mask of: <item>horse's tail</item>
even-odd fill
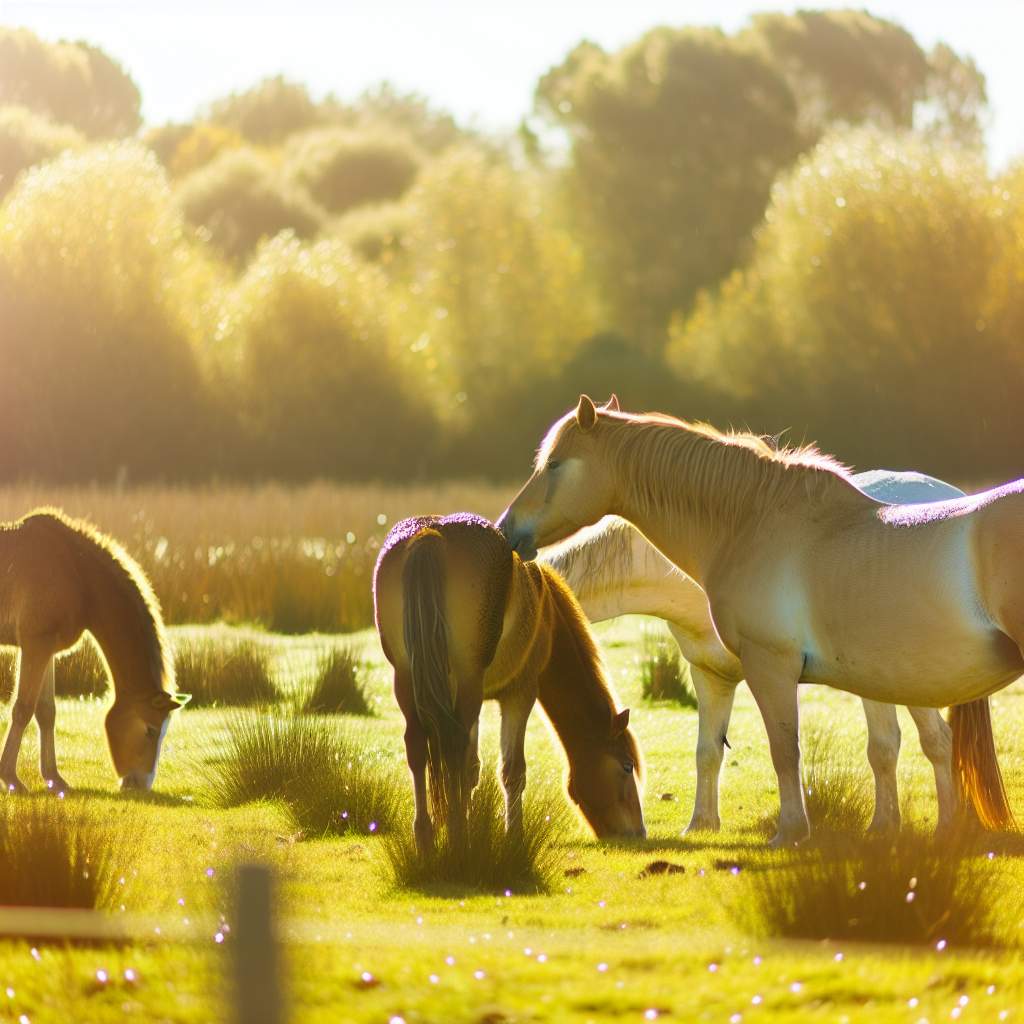
[[[961,793],[968,799],[982,825],[988,829],[999,830],[1014,826],[1014,822],[996,755],[988,698],[954,706],[950,709],[949,722],[952,729],[952,748],[953,772]]]
[[[464,762],[468,744],[468,732],[457,717],[451,683],[445,603],[444,539],[438,531],[429,527],[421,530],[411,541],[403,572],[403,624],[404,642],[409,660],[413,695],[417,716],[426,734],[431,797],[436,814],[443,819],[450,807],[460,805]]]

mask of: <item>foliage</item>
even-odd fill
[[[222,153],[242,147],[244,143],[242,136],[237,132],[222,125],[201,121],[187,127],[188,129],[177,141],[172,150],[163,161],[174,178],[182,178],[208,164]]]
[[[141,96],[134,82],[118,63],[98,48],[84,42],[46,43],[27,29],[0,28],[0,104],[16,104],[28,106],[47,115],[57,122],[73,126],[87,136],[97,138],[131,135],[140,125]]]
[[[196,359],[203,299],[208,282],[205,260],[185,243],[181,222],[155,157],[136,143],[124,143],[65,154],[23,175],[0,209],[0,354],[5,371],[0,378],[0,432],[6,439],[0,454],[0,474],[75,478],[111,475],[122,469],[175,474],[201,471],[203,459],[196,442],[206,414],[207,398]]]
[[[181,181],[177,189],[177,198],[186,217],[191,223],[202,226],[212,244],[229,258],[238,262],[246,260],[260,241],[289,229],[301,238],[314,236],[321,227],[324,215],[304,190],[288,180],[268,157],[249,147],[227,148]]]
[[[0,200],[8,192],[21,172],[34,165],[50,159],[66,150],[80,148],[84,143],[84,137],[71,126],[56,124],[43,115],[21,106],[0,106]]]
[[[191,694],[191,707],[264,705],[274,703],[278,697],[267,647],[254,640],[241,640],[226,643],[222,641],[210,642],[189,641],[175,648],[175,681],[178,692]]]
[[[354,649],[348,645],[339,647],[334,645],[322,654],[316,668],[316,672],[312,687],[303,704],[304,712],[314,714],[329,714],[342,713],[358,715],[370,715],[372,711],[366,692],[360,682],[361,663]]]
[[[644,698],[652,701],[671,700],[685,707],[697,708],[697,701],[689,678],[689,668],[683,661],[676,643],[665,636],[648,630],[644,633],[640,659],[641,692]]]
[[[532,800],[528,792],[525,800],[522,831],[515,833],[505,833],[503,795],[493,772],[484,771],[470,801],[465,837],[454,839],[442,828],[431,850],[424,854],[418,851],[409,833],[388,837],[383,844],[384,863],[387,876],[396,887],[434,890],[483,891],[514,894],[551,892],[554,887],[562,858],[554,842],[565,823],[565,812],[551,799]]]
[[[232,130],[251,142],[259,144],[278,144],[292,134],[315,126],[321,121],[321,114],[304,85],[290,81],[281,76],[265,78],[247,90],[231,94],[211,104],[208,115],[210,121]]]
[[[408,204],[400,202],[386,202],[352,209],[334,223],[334,233],[351,247],[358,256],[367,261],[377,263],[391,274],[399,272],[406,247],[406,239],[412,219],[413,213]]]
[[[785,82],[756,50],[715,30],[657,28],[612,55],[591,43],[582,43],[540,80],[535,98],[540,112],[567,132],[573,150],[569,184],[583,234],[593,248],[596,273],[612,304],[613,324],[655,347],[673,310],[687,309],[700,288],[714,283],[737,263],[747,236],[762,214],[774,175],[799,152],[793,97]]]
[[[363,263],[340,240],[325,240],[306,247],[293,237],[281,236],[262,247],[231,295],[222,326],[220,344],[239,354],[240,390],[261,470],[289,478],[313,477],[326,466],[353,479],[389,475],[411,464],[419,451],[429,453],[433,422],[424,400],[414,392],[389,309],[384,279],[376,269]]]
[[[323,128],[294,137],[289,143],[288,156],[292,175],[322,207],[334,213],[342,213],[357,206],[400,198],[412,184],[419,169],[420,159],[412,144],[399,135],[381,132],[353,132],[338,128]]]
[[[880,450],[900,464],[928,467],[938,461],[946,473],[977,473],[977,453],[984,451],[990,468],[1015,466],[1021,366],[1012,332],[1002,333],[1014,298],[996,283],[995,267],[1009,273],[1014,242],[1004,210],[1016,201],[1008,188],[996,204],[983,162],[965,151],[938,150],[918,137],[892,137],[869,128],[829,136],[777,185],[749,270],[735,272],[716,295],[704,295],[691,319],[676,323],[670,353],[679,373],[717,383],[789,423],[813,423],[817,440],[855,463],[870,464]],[[977,416],[951,416],[950,409],[977,409]]]
[[[850,763],[849,752],[837,743],[834,731],[816,731],[802,739],[803,782],[805,791],[805,803],[812,829],[817,833],[860,835],[867,826],[872,804],[872,796],[867,784],[864,765]]]

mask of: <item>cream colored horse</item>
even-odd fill
[[[1024,673],[1024,576],[1017,569],[1024,559],[1024,481],[969,497],[923,505],[885,506],[855,488],[843,466],[811,449],[776,451],[754,435],[732,435],[660,415],[633,416],[595,405],[584,395],[576,408],[555,423],[539,448],[534,473],[498,523],[523,558],[610,513],[627,519],[705,590],[717,635],[739,662],[764,719],[779,784],[781,811],[775,845],[797,841],[809,834],[800,773],[797,685],[802,682],[830,685],[877,701],[936,707],[951,706],[954,766],[983,823],[996,828],[1011,821],[995,753],[986,697]]]
[[[662,617],[689,665],[698,707],[695,804],[686,832],[719,829],[719,776],[736,687],[744,678],[740,661],[723,647],[715,632],[704,591],[655,548],[629,523],[612,515],[539,554],[537,559],[555,568],[569,584],[592,623],[628,613]],[[900,729],[895,706],[863,699],[868,734],[867,755],[875,781],[875,806],[869,832],[884,833],[899,829],[900,815],[896,767],[900,746]],[[934,770],[938,808],[937,829],[942,830],[952,823],[957,805],[951,765],[951,731],[936,708],[910,707],[922,748]],[[871,496],[887,503],[913,503],[961,496],[965,493],[949,484],[918,473],[875,470],[852,476],[854,483]]]
[[[189,696],[170,692],[164,686],[173,686],[173,671],[158,603],[141,568],[120,546],[84,521],[71,519],[55,509],[42,509],[0,527],[0,642],[13,642],[21,648],[17,689],[0,763],[0,779],[11,792],[25,789],[17,774],[17,760],[24,731],[34,713],[40,729],[40,771],[49,788],[62,791],[68,788],[56,765],[53,655],[71,647],[87,629],[99,644],[112,676],[115,700],[104,721],[110,752],[123,789],[151,789],[171,712],[187,702]]]

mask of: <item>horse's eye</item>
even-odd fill
[[[630,760],[625,760],[622,765],[623,769],[626,774],[631,774],[634,770],[634,763]]]
[[[151,725],[147,725],[146,729],[146,733],[147,737],[151,738],[155,738],[158,734],[159,730],[155,726]]]
[[[555,471],[562,465],[561,461],[557,460],[548,460],[547,465],[548,471]]]

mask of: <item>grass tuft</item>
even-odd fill
[[[226,756],[208,769],[208,785],[217,804],[234,806],[258,800],[283,800],[296,826],[311,836],[384,833],[396,827],[404,813],[404,780],[400,779],[394,763],[375,753],[349,733],[343,732],[331,721],[299,714],[238,715],[229,724]]]
[[[546,893],[553,891],[561,872],[561,857],[555,843],[564,830],[565,807],[551,796],[525,800],[523,830],[518,834],[506,834],[504,826],[504,798],[494,773],[485,771],[471,798],[465,840],[457,843],[442,829],[431,851],[424,856],[419,853],[409,832],[388,837],[383,845],[386,875],[396,887],[421,889],[478,890],[491,892]]]
[[[754,933],[772,937],[929,945],[942,941],[970,947],[998,946],[1004,943],[995,925],[996,900],[1003,897],[996,866],[972,847],[968,836],[935,840],[931,836],[905,831],[894,841],[868,839],[851,850],[849,840],[836,839],[795,854],[781,854],[746,872],[743,888],[732,906],[740,924]]]
[[[644,630],[640,659],[642,698],[651,701],[673,701],[681,706],[697,709],[697,700],[690,681],[689,670],[682,658],[675,643],[663,635],[651,630]]]
[[[0,801],[0,905],[85,908],[104,908],[112,906],[118,875],[126,866],[126,849],[120,837],[127,834],[123,828],[113,828],[96,812],[83,803],[46,796],[40,799],[20,798]]]
[[[227,706],[249,706],[275,703],[279,695],[272,676],[269,653],[264,645],[252,640],[226,641],[218,637],[199,642],[187,641],[175,650],[175,673],[177,690],[192,694],[191,705],[195,707],[216,705]]]
[[[343,713],[357,715],[372,715],[372,708],[359,679],[361,664],[352,647],[346,646],[333,647],[326,651],[319,661],[313,686],[304,703],[303,710],[308,713],[321,714]]]
[[[852,763],[848,750],[838,743],[836,735],[828,731],[811,732],[803,744],[803,771],[806,806],[813,833],[825,832],[832,834],[861,834],[867,826],[873,805],[872,791],[864,772]]]

